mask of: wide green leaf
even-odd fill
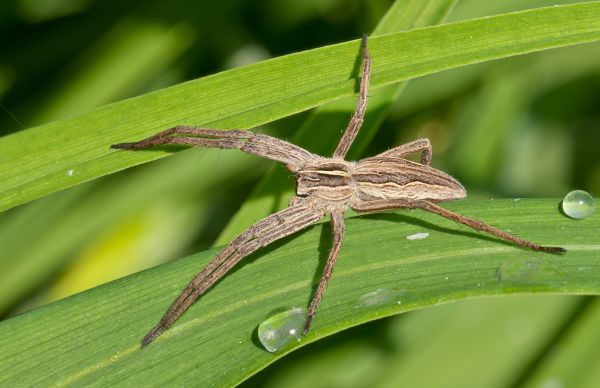
[[[292,305],[306,306],[319,276],[330,241],[327,223],[273,245],[250,258],[197,303],[174,328],[146,350],[139,351],[139,338],[153,325],[190,277],[215,254],[213,250],[122,280],[1,323],[0,384],[87,384],[156,385],[160,384],[221,385],[237,383],[277,358],[263,351],[255,338],[255,327],[273,308]],[[596,293],[598,245],[596,219],[573,221],[559,215],[556,208],[558,201],[467,201],[443,205],[493,223],[537,242],[564,245],[571,250],[564,256],[545,255],[521,250],[452,223],[417,211],[348,219],[348,233],[342,256],[310,337],[303,344],[364,321],[442,302],[485,295],[533,293]],[[140,137],[164,128],[144,117],[143,113],[157,120],[174,112],[173,122],[186,115],[202,125],[205,113],[197,104],[190,108],[188,101],[206,92],[200,79],[184,91],[178,86],[141,97],[136,105],[130,101],[114,104],[121,116],[112,122],[109,114],[87,114],[59,123],[0,139],[0,150],[12,149],[17,164],[0,155],[0,177],[9,168],[16,184],[9,188],[0,180],[0,207],[5,208],[116,170],[167,154],[159,152],[121,153],[124,159],[92,158],[93,152],[113,142]],[[559,7],[568,25],[551,24],[545,15],[546,30],[519,46],[518,34],[534,28],[503,22],[506,29],[495,32],[506,45],[504,53],[494,45],[487,32],[480,30],[469,44],[480,47],[461,52],[456,29],[444,32],[455,39],[457,62],[434,41],[420,41],[431,50],[424,54],[442,69],[538,49],[597,39],[596,29],[587,17],[591,4],[578,4],[580,27],[572,7]],[[320,124],[335,124],[334,114],[341,118],[331,133],[338,136],[355,104],[355,96],[324,106],[325,118],[305,125],[307,143],[298,143],[325,154],[333,142],[324,137]],[[376,111],[369,113],[373,121],[380,120],[399,89],[397,83],[376,89],[388,81],[376,74],[369,106]],[[238,120],[240,128],[268,121],[251,101],[249,105],[223,106],[223,114],[213,122]],[[318,105],[310,91],[305,95],[287,97],[284,89],[266,112],[276,118],[287,115],[286,109],[302,109],[300,102]],[[582,382],[571,361],[558,353],[552,363],[532,377],[535,383],[549,381],[557,365],[569,381]],[[561,344],[590,361],[594,347],[584,346],[592,336],[595,316],[584,326],[588,337],[566,338]],[[60,151],[69,163],[81,156],[81,166],[90,167],[90,171],[74,168],[56,169],[62,161],[50,143],[55,136],[63,146],[65,138],[61,125],[69,129],[73,142]],[[349,87],[340,96],[353,94],[356,84],[358,46],[353,46],[352,66],[343,67]],[[445,358],[452,357],[451,349],[470,343],[449,332],[448,352],[437,355],[447,369],[456,370]],[[426,2],[406,1],[413,10],[403,16],[418,19],[410,27],[421,27],[417,15],[427,15]],[[170,106],[168,111],[155,112],[174,89],[183,107]],[[358,156],[370,137],[368,117],[365,127],[351,154]],[[306,78],[301,69],[305,65],[292,63],[284,68],[281,78],[288,77],[286,68],[297,72],[287,81]],[[517,366],[538,350],[528,343],[519,357],[507,356]],[[378,57],[402,58],[384,50],[399,48],[381,39],[387,49],[371,47]],[[420,57],[411,58],[416,49],[406,42],[411,51],[403,59],[420,63],[424,72],[435,72]],[[494,18],[470,21],[484,30],[500,26]],[[253,82],[273,79],[257,70],[258,76],[235,91],[257,87]],[[28,162],[32,155],[45,155],[53,163]],[[392,377],[397,381],[406,381],[411,367]],[[322,101],[337,100],[338,89],[331,89]],[[409,240],[405,237],[423,232],[430,234],[424,240]],[[123,133],[105,132],[105,125],[116,124]],[[283,204],[280,193],[278,202],[260,209],[262,213]],[[489,381],[496,381],[483,367],[479,372]],[[294,55],[311,60],[314,51]],[[420,73],[408,66],[407,79]],[[127,118],[128,110],[139,115],[134,121]],[[21,135],[21,143],[3,143]],[[578,364],[579,370],[592,366],[592,362]],[[424,362],[421,369],[426,376],[430,364]],[[74,127],[75,122],[83,131],[80,139]],[[97,147],[82,147],[82,142],[92,142]],[[289,179],[278,186],[292,188]],[[228,230],[233,234],[245,221]],[[419,29],[413,37],[424,38]],[[242,74],[253,66],[237,70]],[[409,333],[403,339],[416,338]],[[398,360],[389,358],[389,366]],[[595,381],[591,372],[587,381]],[[315,78],[308,81],[315,88]]]
[[[178,124],[199,125],[224,128],[242,127],[249,128],[355,93],[359,46],[358,40],[289,55],[213,75],[100,108],[73,118],[37,127],[0,139],[0,209],[6,209],[67,187],[166,155],[166,151],[132,152],[115,152],[108,149],[109,144],[137,139]],[[600,2],[591,2],[539,9],[373,37],[369,42],[373,63],[372,90],[385,85],[455,67],[555,47],[600,40]]]
[[[267,381],[261,380],[262,373],[245,383],[245,387],[260,386],[298,388],[309,386],[430,387],[445,387],[450,382],[457,387],[511,387],[524,385],[526,375],[533,368],[526,368],[550,347],[555,336],[565,334],[564,329],[580,308],[583,297],[538,294],[472,299],[428,308],[354,328],[308,347],[300,349],[266,370],[263,374],[271,374]],[[591,364],[597,364],[597,357],[589,357],[589,362],[582,362],[579,357],[571,358],[571,350],[564,352],[561,347],[556,351],[572,362],[568,371],[579,378],[575,386],[579,387],[586,376],[594,373]],[[547,379],[553,381],[568,381],[561,376],[557,378],[556,369],[550,369]],[[589,350],[595,346],[593,342],[588,345]],[[538,387],[544,384],[540,381],[536,381]],[[435,373],[430,372],[435,364]]]
[[[114,385],[196,385],[207,386],[235,384],[280,357],[266,352],[255,339],[255,328],[271,310],[284,306],[307,306],[331,241],[329,224],[321,224],[256,253],[197,302],[173,327],[148,348],[139,349],[140,339],[155,323],[186,283],[217,251],[211,250],[121,279],[0,323],[0,385],[46,385],[89,384]],[[558,200],[467,200],[445,204],[447,208],[485,221],[523,237],[543,244],[564,246],[569,252],[564,255],[552,255],[524,250],[422,211],[376,214],[347,219],[346,237],[335,272],[310,333],[298,346],[302,346],[330,334],[367,321],[427,306],[480,296],[529,293],[600,294],[600,240],[597,221],[593,218],[578,221],[567,218],[558,211]],[[428,233],[427,238],[412,240],[406,238],[419,233]]]

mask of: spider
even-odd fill
[[[430,166],[432,148],[429,139],[421,138],[357,162],[344,159],[362,124],[367,102],[367,94],[371,72],[371,63],[365,34],[361,43],[362,67],[357,107],[331,158],[322,157],[288,142],[266,135],[243,130],[221,130],[183,126],[171,128],[138,142],[115,144],[110,148],[135,150],[171,144],[226,149],[237,149],[285,164],[296,177],[296,193],[287,208],[271,215],[256,223],[238,236],[196,275],[173,303],[160,321],[142,340],[142,346],[148,345],[172,325],[194,302],[241,260],[262,247],[314,224],[326,215],[330,216],[333,234],[333,241],[321,279],[310,303],[303,333],[307,334],[335,265],[344,235],[344,211],[349,208],[359,213],[406,209],[420,209],[431,212],[532,250],[555,253],[565,253],[566,249],[559,247],[546,247],[524,240],[485,223],[450,211],[438,206],[436,202],[466,198],[466,190],[457,180],[445,173]],[[407,160],[406,155],[421,153],[420,163]]]

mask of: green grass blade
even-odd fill
[[[214,256],[215,250],[206,251],[102,286],[0,323],[0,384],[44,385],[89,384],[111,385],[116,384],[225,386],[237,383],[281,357],[264,351],[254,338],[254,330],[266,314],[277,307],[293,305],[306,306],[331,240],[329,224],[322,224],[263,250],[227,277],[196,303],[174,327],[146,349],[139,350],[139,340],[157,320],[193,274]],[[299,346],[360,323],[402,312],[451,301],[488,295],[538,293],[567,294],[600,294],[598,258],[600,251],[596,217],[579,221],[566,218],[557,210],[558,200],[483,201],[466,200],[445,204],[447,208],[485,221],[536,242],[567,247],[567,255],[552,255],[527,251],[474,232],[447,220],[419,211],[371,215],[347,219],[346,237],[335,272],[309,336]],[[378,290],[385,290],[390,297],[368,306],[357,307],[362,296]],[[424,232],[430,235],[422,240],[408,240],[407,236]]]
[[[61,189],[166,155],[165,151],[133,152],[115,152],[108,149],[109,144],[140,138],[178,124],[202,125],[225,128],[240,127],[249,128],[353,94],[355,89],[356,66],[360,42],[353,41],[285,56],[217,74],[100,108],[77,117],[37,127],[0,139],[0,209],[6,209]],[[373,61],[372,90],[389,84],[459,66],[556,47],[600,40],[600,2],[592,2],[545,8],[374,37],[369,41]]]
[[[339,387],[354,386],[354,381],[360,381],[360,386],[389,388],[406,386],[417,387],[446,387],[450,381],[454,387],[510,387],[523,385],[515,383],[515,376],[542,353],[555,334],[560,333],[580,304],[581,298],[570,296],[544,295],[522,295],[518,296],[470,299],[416,311],[400,316],[349,330],[314,346],[300,349],[243,384],[244,388],[256,386],[298,388],[309,386]],[[586,366],[578,368],[578,375],[585,375]],[[435,364],[435,373],[430,372]]]

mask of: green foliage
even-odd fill
[[[0,143],[0,209],[6,209],[52,192],[167,155],[163,150],[140,153],[116,152],[107,148],[112,144],[134,138],[142,138],[181,123],[189,123],[218,128],[249,128],[353,94],[355,87],[354,78],[359,40],[285,56],[217,74],[103,107],[74,118],[55,122],[4,137]],[[593,3],[547,8],[374,37],[368,41],[374,67],[371,84],[372,90],[385,85],[451,68],[560,46],[594,41],[600,39],[600,5]]]
[[[346,239],[334,276],[310,335],[274,369],[255,374],[283,356],[266,353],[255,338],[255,328],[269,311],[282,306],[307,305],[330,243],[330,226],[321,224],[253,255],[208,293],[169,331],[147,349],[139,350],[140,337],[153,326],[183,286],[217,251],[205,251],[78,294],[0,323],[0,384],[5,385],[131,384],[232,385],[254,375],[246,385],[332,385],[439,386],[451,381],[460,386],[502,386],[551,384],[593,386],[597,378],[597,352],[593,347],[600,308],[594,299],[538,297],[460,302],[384,320],[377,319],[438,304],[483,296],[518,294],[598,294],[598,216],[578,222],[559,214],[559,199],[483,200],[487,193],[557,197],[575,185],[593,193],[600,188],[600,163],[595,145],[600,122],[594,78],[599,65],[598,44],[573,45],[600,39],[600,2],[526,10],[551,3],[545,0],[509,1],[493,4],[470,0],[397,0],[370,35],[369,46],[373,60],[373,79],[365,125],[350,153],[356,159],[418,136],[429,136],[434,143],[434,164],[454,173],[469,189],[469,199],[444,205],[542,244],[566,246],[568,255],[556,256],[525,251],[420,211],[348,218]],[[239,41],[241,20],[210,12],[197,13],[193,7],[174,24],[158,22],[173,17],[155,4],[145,16],[123,17],[101,39],[68,66],[38,109],[29,109],[27,122],[58,120],[0,138],[0,209],[11,209],[0,214],[0,312],[11,314],[163,262],[166,257],[181,257],[213,243],[224,244],[248,225],[287,203],[293,183],[279,166],[264,175],[246,201],[242,198],[267,165],[241,153],[192,150],[114,176],[108,174],[169,155],[174,151],[116,152],[108,149],[109,144],[138,139],[176,124],[250,128],[287,137],[286,129],[306,119],[299,115],[269,123],[316,106],[291,140],[319,154],[329,155],[354,108],[358,62],[358,31],[329,40],[347,42],[282,56],[165,88],[194,76],[183,76],[183,58],[193,64],[190,54],[213,42],[223,52]],[[253,3],[252,9],[269,21],[280,36],[287,54],[301,38],[283,35],[319,13],[328,13],[331,21],[353,12],[375,22],[383,12],[385,1],[352,1],[290,2],[276,0]],[[68,55],[67,43],[46,56],[17,50],[14,62],[0,63],[0,94],[14,101],[25,72],[34,64],[51,69],[53,56]],[[36,22],[78,10],[58,7],[39,10],[23,0],[21,12]],[[302,36],[323,37],[319,28],[302,27]],[[497,61],[489,61],[561,46],[574,46]],[[424,232],[430,235],[421,241],[405,237]],[[447,16],[458,23],[436,26]],[[264,10],[287,10],[275,18]],[[525,11],[490,17],[481,17],[514,10]]]
[[[269,354],[257,343],[254,332],[258,324],[275,306],[306,305],[311,295],[311,285],[330,244],[330,226],[322,224],[272,246],[249,258],[248,263],[227,277],[190,309],[180,321],[148,348],[140,349],[140,339],[170,304],[182,287],[217,251],[210,250],[130,276],[6,321],[0,327],[2,378],[4,382],[17,381],[27,385],[114,384],[234,385],[282,356]],[[592,221],[574,222],[555,211],[556,200],[473,201],[450,203],[447,208],[481,219],[539,242],[560,244],[570,250],[566,256],[532,253],[460,227],[454,223],[420,211],[362,216],[348,220],[345,244],[329,288],[311,332],[298,346],[302,346],[323,337],[367,321],[436,304],[482,296],[522,293],[600,293],[600,268],[590,264],[599,256],[600,244]],[[407,236],[422,232],[430,233],[426,239],[408,241]],[[384,297],[371,298],[374,292]],[[45,367],[51,359],[53,368]]]

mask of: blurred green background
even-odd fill
[[[187,0],[158,1],[22,0],[0,2],[0,135],[5,135],[50,121],[73,116],[105,104],[259,60],[352,39],[372,30],[392,2],[388,0],[274,0],[206,2]],[[430,137],[434,148],[434,165],[455,175],[474,197],[561,197],[572,189],[583,189],[597,196],[600,189],[600,44],[587,44],[469,66],[410,81],[365,153],[370,155],[419,136]],[[211,153],[191,150],[57,193],[0,214],[0,315],[4,318],[143,269],[210,247],[247,197],[270,163],[228,152]],[[600,318],[598,302],[591,297],[533,297],[475,299],[365,324],[298,350],[246,382],[246,386],[398,386],[401,382],[409,386],[510,386],[530,383],[548,387],[563,386],[548,373],[576,358],[589,372],[578,382],[592,384],[596,378],[593,366],[599,364],[598,353],[574,345],[580,342],[600,344],[592,329]],[[461,0],[447,20],[454,21],[573,1],[527,0]],[[308,115],[307,111],[260,128],[282,138],[290,138]],[[200,158],[214,158],[220,168],[200,174],[193,167]],[[557,347],[578,349],[556,354]]]

